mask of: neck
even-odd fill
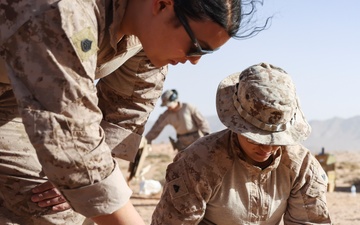
[[[269,166],[274,160],[274,155],[271,155],[267,160],[263,162],[259,162],[255,161],[249,157],[247,155],[242,149],[241,147],[240,149],[242,152],[244,157],[244,161],[245,161],[250,164],[261,168],[263,170]]]
[[[263,170],[269,166],[271,165],[271,164],[274,160],[274,154],[270,156],[266,161],[262,162],[256,162],[253,164],[259,167]]]
[[[240,144],[240,150],[242,153],[245,161],[250,164],[258,167],[262,169],[263,170],[267,168],[267,167],[271,165],[274,160],[275,156],[276,155],[278,154],[278,150],[275,151],[266,161],[260,162],[254,160],[249,157],[243,149],[243,148]]]
[[[150,1],[128,0],[127,3],[125,12],[124,17],[121,23],[120,30],[120,32],[124,35],[133,35],[138,36],[139,34],[137,31],[141,30],[141,24],[147,24],[143,22],[147,20],[147,12],[149,12],[150,7],[147,3],[146,5],[145,2],[152,2]]]

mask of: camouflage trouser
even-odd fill
[[[36,155],[35,150],[29,141],[20,118],[8,118],[8,114],[0,111],[0,225],[43,225],[54,224],[79,225],[83,224],[85,217],[71,210],[55,213],[47,208],[41,208],[30,200],[31,194],[31,189],[37,185],[42,183],[47,180],[43,173],[39,162]]]

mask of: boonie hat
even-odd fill
[[[173,102],[178,100],[178,92],[174,89],[170,90],[168,90],[163,93],[161,99],[162,97],[162,102],[161,106],[168,106]]]
[[[294,145],[304,140],[309,136],[311,129],[301,110],[295,87],[289,75],[282,69],[267,63],[261,63],[249,67],[240,73],[235,73],[227,77],[221,81],[218,87],[216,98],[216,105],[219,118],[223,124],[231,130],[248,138],[260,144],[269,145]]]

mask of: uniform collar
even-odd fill
[[[127,4],[128,0],[114,0],[112,1],[113,7],[112,6],[113,13],[112,24],[111,24],[109,29],[110,37],[110,43],[113,48],[116,49],[117,44],[123,37],[123,35],[119,35],[116,31],[120,29],[119,28],[124,17]]]

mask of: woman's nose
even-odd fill
[[[260,145],[260,149],[265,152],[269,152],[273,150],[273,147],[269,145]]]
[[[201,57],[202,56],[197,56],[195,57],[187,57],[187,60],[190,61],[191,64],[195,65],[200,61]]]

